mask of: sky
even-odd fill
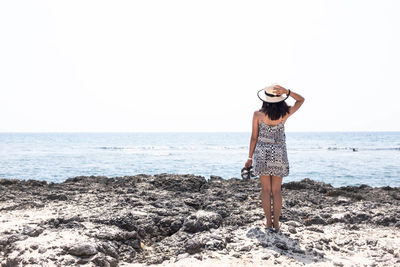
[[[305,97],[304,105],[286,122],[286,131],[399,131],[400,67],[400,2],[395,0],[359,1],[352,0],[236,1],[203,0],[199,1],[154,0],[140,1],[56,1],[22,1],[6,0],[0,2],[0,132],[238,132],[250,132],[253,112],[262,106],[256,94],[258,90],[272,83],[277,83]],[[295,100],[289,99],[288,104],[292,105]]]

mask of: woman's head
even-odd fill
[[[270,103],[263,101],[263,104],[260,110],[258,110],[264,113],[272,120],[277,120],[289,113],[289,107],[285,101],[283,101],[276,103]]]

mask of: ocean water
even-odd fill
[[[167,173],[203,175],[208,179],[211,174],[225,178],[240,177],[240,171],[248,156],[250,133],[0,133],[0,178],[33,179],[61,182],[70,177],[85,175],[101,175],[111,177],[141,174],[139,173],[152,174]],[[286,136],[290,169],[290,175],[284,178],[283,182],[294,181],[308,178],[329,183],[335,186],[366,184],[372,186],[400,186],[400,132],[327,132],[297,133],[287,132]]]

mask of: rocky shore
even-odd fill
[[[280,264],[291,266],[303,265],[322,266],[400,266],[400,188],[385,187],[375,188],[366,185],[335,188],[328,184],[307,179],[296,182],[284,183],[282,187],[283,203],[280,232],[262,228],[264,215],[261,206],[259,180],[224,179],[212,176],[208,180],[201,176],[163,174],[153,175],[141,175],[111,178],[103,177],[77,177],[68,179],[62,183],[50,183],[34,180],[27,181],[0,179],[0,266],[140,266],[144,265],[187,266],[254,266]]]

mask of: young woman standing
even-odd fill
[[[279,218],[281,213],[282,203],[281,185],[283,177],[289,175],[289,166],[286,147],[286,138],[284,126],[287,119],[297,111],[304,102],[304,98],[298,94],[279,85],[272,85],[258,91],[258,96],[263,102],[261,109],[254,112],[253,116],[252,129],[248,159],[245,164],[246,168],[254,165],[254,174],[259,176],[262,189],[261,191],[262,205],[266,218],[264,222],[265,227],[270,228],[273,226],[276,230],[280,230]],[[285,101],[290,96],[296,100],[294,106],[288,106]],[[273,221],[271,211],[271,192],[273,201]]]

